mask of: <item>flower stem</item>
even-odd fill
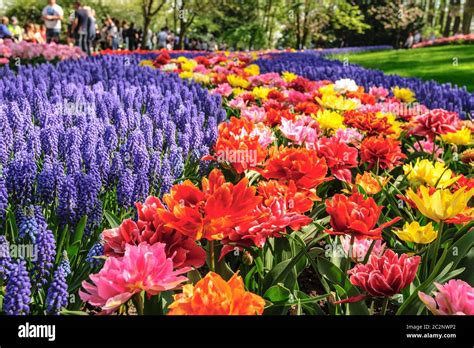
[[[363,263],[365,264],[367,263],[373,249],[377,240],[373,239],[371,243],[367,252],[364,258]]]
[[[355,238],[354,234],[351,235],[349,250],[348,253],[347,263],[345,264],[347,265],[346,269],[348,270],[350,267],[351,262],[353,255],[353,249]]]
[[[387,310],[389,302],[389,297],[386,297],[385,296],[384,301],[382,305],[381,315],[386,315]]]
[[[210,261],[209,265],[210,271],[215,272],[215,247],[214,242],[215,241],[211,240],[209,245],[210,257]]]
[[[142,292],[138,293],[137,293],[132,297],[132,301],[136,309],[138,315],[143,315],[144,313],[144,293]]]
[[[438,258],[439,248],[440,250],[441,244],[442,234],[444,226],[444,222],[442,220],[439,224],[438,235],[436,240],[434,243],[434,248],[433,252],[431,256],[432,257],[431,266],[431,272],[433,272],[436,265],[436,262]]]

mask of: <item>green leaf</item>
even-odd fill
[[[453,264],[453,268],[456,268],[459,263],[469,252],[474,246],[474,233],[470,232],[471,233],[467,233],[449,247],[448,250],[452,251],[448,253],[444,262],[443,265],[444,266],[452,262]]]
[[[324,258],[318,258],[317,263],[318,271],[331,282],[337,285],[344,290],[344,293],[337,293],[341,297],[345,296],[350,297],[360,295],[359,289],[350,283],[349,278],[343,273],[341,269],[329,261]],[[368,309],[364,301],[353,303],[348,304],[348,308],[351,314],[368,315]],[[338,289],[336,286],[336,291]]]
[[[274,285],[269,288],[265,293],[263,297],[267,299],[273,303],[280,302],[286,302],[290,299],[291,291],[285,287],[280,283],[281,284]]]
[[[81,242],[85,229],[87,221],[87,215],[86,215],[82,217],[76,227],[73,240],[73,244],[77,242]]]
[[[196,270],[192,270],[187,273],[187,277],[189,281],[191,284],[195,284],[200,280],[202,279],[201,274]]]
[[[88,313],[83,311],[79,311],[63,309],[63,310],[60,311],[61,316],[62,315],[75,315],[82,316],[86,316],[90,315]]]
[[[314,315],[326,315],[326,314],[317,303],[319,300],[305,303],[305,300],[313,300],[314,298],[301,291],[295,291],[295,293],[299,299],[301,299],[302,303],[301,304],[303,308],[303,309],[307,314]]]
[[[224,258],[222,260],[216,263],[216,273],[218,273],[223,279],[227,281],[228,280],[235,274],[227,263]]]
[[[265,315],[286,315],[291,305],[288,303],[292,295],[290,290],[285,287],[282,283],[272,286],[265,292],[264,297],[267,300],[271,302],[271,306],[267,307],[265,310]]]
[[[144,298],[144,314],[147,315],[163,315],[163,305],[162,301],[161,294],[156,295],[149,298],[145,293]]]
[[[62,256],[63,247],[68,244],[69,236],[69,225],[66,225],[62,231],[60,232],[59,241],[57,248],[56,258],[56,262],[57,264]]]
[[[425,281],[417,287],[403,303],[399,308],[396,315],[416,314],[417,310],[421,304],[421,302],[418,297],[418,293],[421,291],[426,292],[432,291],[430,290],[433,289],[435,281],[443,279],[444,276],[448,274],[452,267],[453,263],[448,264],[440,273],[439,271],[445,258],[447,249],[446,248],[442,257],[436,265],[435,269]],[[418,299],[417,304],[415,303]]]
[[[116,216],[112,213],[107,211],[104,211],[104,215],[107,221],[110,226],[110,228],[115,228],[120,226],[121,222],[121,220]]]
[[[293,256],[292,249],[290,243],[288,239],[283,237],[281,238],[275,238],[274,241],[274,263],[276,264],[281,262],[285,260],[291,259]]]
[[[296,286],[297,280],[297,275],[295,267],[300,258],[305,254],[301,252],[293,258],[283,261],[271,269],[263,279],[263,291],[265,291],[275,284],[281,283],[285,284],[288,288],[292,289]]]

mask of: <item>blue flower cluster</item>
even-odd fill
[[[9,240],[4,236],[0,236],[0,285],[6,285],[3,310],[7,314],[27,314],[38,310],[37,303],[30,307],[31,290],[45,292],[44,311],[49,314],[58,314],[68,303],[68,275],[72,272],[66,254],[56,266],[56,235],[67,223],[71,232],[83,216],[88,216],[84,236],[96,235],[101,224],[104,209],[117,213],[133,206],[136,201],[142,201],[150,194],[159,195],[167,192],[176,181],[188,176],[194,176],[208,167],[199,160],[209,152],[217,137],[217,125],[227,118],[219,96],[211,95],[197,83],[182,80],[178,76],[139,66],[142,56],[104,56],[32,67],[23,67],[16,72],[3,67],[0,72],[0,229],[4,227],[8,206],[17,225],[16,240]],[[28,260],[9,254],[9,242],[33,246],[36,257]],[[103,246],[98,242],[86,258],[93,268],[104,262],[92,256],[103,255]]]
[[[458,112],[461,118],[466,119],[468,114],[474,115],[474,93],[469,93],[465,87],[460,87],[449,84],[441,84],[434,81],[424,81],[420,79],[403,77],[396,75],[387,75],[378,70],[366,69],[356,64],[345,64],[341,61],[324,58],[326,54],[344,53],[343,49],[329,50],[305,52],[272,54],[267,58],[260,59],[256,62],[260,67],[262,73],[289,71],[312,80],[329,80],[333,81],[344,78],[350,78],[367,90],[372,86],[379,86],[387,88],[398,86],[408,88],[415,92],[417,100],[431,109],[438,108]]]
[[[175,181],[186,175],[185,168],[193,168],[195,174],[200,158],[208,153],[217,136],[217,125],[227,117],[221,106],[220,97],[211,95],[200,85],[181,80],[180,77],[137,65],[142,57],[132,56],[102,56],[81,60],[61,62],[55,66],[48,64],[32,67],[23,67],[17,74],[4,68],[0,80],[0,169],[0,218],[5,215],[7,192],[10,202],[15,206],[40,205],[54,210],[61,224],[76,224],[83,215],[88,215],[86,233],[91,233],[99,224],[102,219],[105,192],[116,192],[114,203],[118,209],[130,207],[150,194],[164,194]],[[33,226],[24,226],[28,234],[33,230]]]
[[[49,287],[46,298],[46,312],[49,314],[58,315],[63,308],[67,307],[68,301],[68,286],[66,278],[71,272],[69,261],[66,253],[58,267],[54,273],[53,279]]]
[[[31,299],[31,284],[26,266],[26,261],[18,259],[16,261],[12,261],[10,265],[10,269],[7,282],[5,296],[3,302],[3,311],[8,315],[28,315],[30,310],[29,304]]]

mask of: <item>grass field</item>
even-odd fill
[[[409,77],[418,77],[422,79],[428,80],[432,79],[442,83],[450,82],[459,86],[467,86],[469,91],[474,92],[474,45],[458,45],[456,46],[445,46],[422,48],[407,50],[396,50],[362,53],[347,55],[338,55],[333,57],[342,60],[346,57],[350,63],[358,64],[367,68],[378,69],[390,74],[396,74]]]

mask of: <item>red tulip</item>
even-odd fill
[[[415,122],[415,127],[412,132],[413,134],[433,138],[437,135],[439,135],[458,131],[458,124],[460,120],[458,114],[455,112],[451,112],[441,109],[434,109],[420,116],[416,117]]]
[[[159,208],[164,209],[158,198],[149,196],[144,204],[140,203],[136,203],[139,220],[136,222],[130,219],[124,220],[119,227],[103,231],[102,236],[105,242],[104,249],[105,255],[109,256],[120,257],[124,255],[127,245],[138,245],[144,241],[151,245],[158,243],[164,243],[167,257],[172,258],[173,262],[176,267],[186,267],[188,266],[199,267],[204,264],[206,255],[204,250],[191,238],[171,228],[165,227],[157,212]]]
[[[325,158],[327,165],[336,179],[347,182],[352,182],[352,174],[349,168],[357,167],[358,163],[357,156],[358,158],[358,153],[357,149],[344,143],[335,137],[327,138],[323,137],[318,143],[318,150],[317,148],[318,155]]]
[[[351,283],[354,285],[362,288],[373,296],[383,296],[387,297],[395,295],[410,284],[414,280],[421,258],[417,256],[410,257],[404,253],[400,257],[389,248],[382,256],[372,255],[367,264],[358,264],[352,269],[348,271]]]
[[[406,158],[406,155],[402,153],[399,141],[389,138],[385,138],[381,136],[376,137],[372,136],[363,140],[361,144],[360,151],[361,163],[369,163],[369,170],[376,165],[383,169],[390,169],[402,163],[400,160]]]
[[[378,220],[383,206],[377,206],[375,200],[371,197],[365,200],[362,194],[355,192],[349,197],[341,194],[337,194],[330,200],[326,200],[326,210],[331,217],[329,222],[334,230],[326,230],[327,233],[334,234],[352,234],[359,239],[365,238],[372,239],[382,239],[381,233],[383,229],[399,221],[400,217],[394,219],[381,225],[377,229],[375,226]]]

